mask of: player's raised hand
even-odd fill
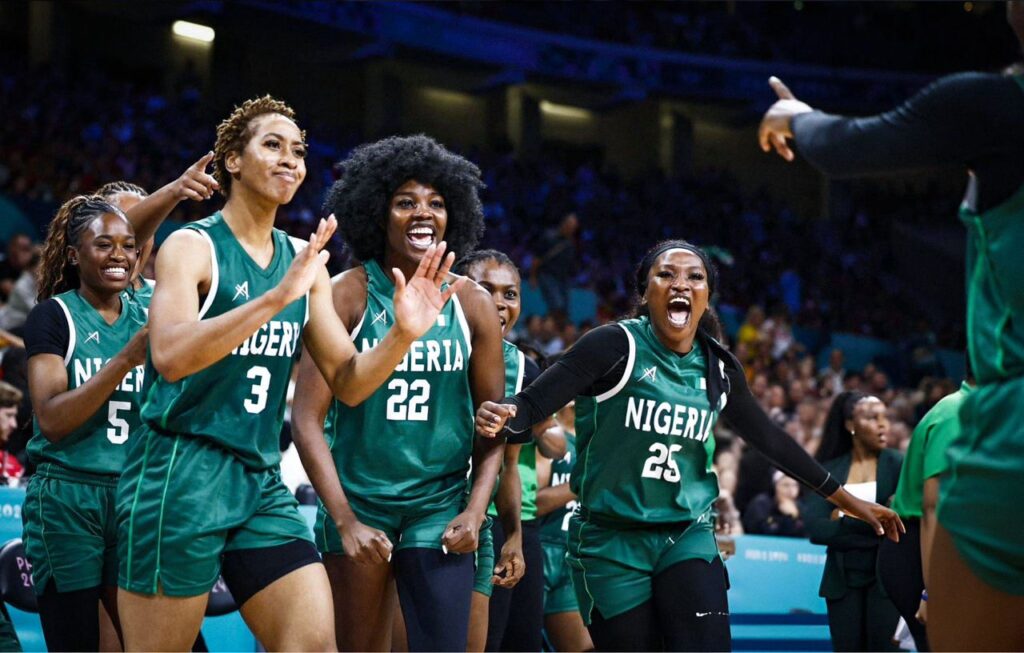
[[[785,161],[794,161],[795,155],[786,140],[793,138],[791,126],[793,117],[799,114],[813,111],[810,106],[796,99],[787,86],[777,77],[771,76],[769,80],[769,84],[779,98],[765,113],[760,124],[758,132],[758,138],[761,149],[765,152],[769,152],[773,148]]]
[[[307,246],[296,255],[286,274],[278,284],[277,289],[283,295],[284,305],[289,304],[302,296],[310,290],[320,271],[329,259],[329,252],[324,249],[337,227],[337,221],[333,214],[325,220],[321,218],[316,232],[312,235]]]
[[[500,404],[495,402],[483,401],[477,410],[475,421],[476,431],[483,437],[494,438],[503,428],[508,420],[515,417],[517,409],[515,404]]]
[[[395,290],[393,300],[395,315],[395,326],[413,339],[418,338],[428,331],[436,322],[438,315],[445,304],[462,285],[466,281],[464,277],[459,277],[442,290],[455,257],[454,253],[450,253],[445,256],[446,243],[442,241],[436,245],[431,245],[425,253],[412,277],[406,281],[404,274],[397,268],[392,269],[395,280]]]
[[[189,167],[173,184],[173,190],[178,200],[190,199],[196,201],[203,201],[211,198],[214,192],[219,189],[219,185],[215,178],[205,171],[213,160],[214,152],[210,151]]]

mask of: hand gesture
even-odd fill
[[[354,521],[338,528],[345,554],[354,562],[361,565],[388,563],[391,559],[393,546],[386,534],[382,531],[368,526],[358,521]]]
[[[521,535],[508,538],[502,547],[500,558],[494,569],[494,574],[492,578],[492,584],[507,588],[513,588],[522,578],[526,571]]]
[[[483,522],[483,515],[466,511],[456,516],[447,526],[442,537],[442,549],[446,554],[453,553],[457,554],[474,552],[478,549],[479,529]]]
[[[133,336],[121,351],[121,353],[125,358],[130,366],[135,367],[145,364],[146,360],[148,344],[148,324],[141,327]]]
[[[476,432],[484,437],[493,438],[503,429],[508,419],[515,418],[517,407],[513,404],[500,404],[488,401],[483,401],[477,410],[475,421]]]
[[[793,161],[795,157],[786,140],[794,137],[791,128],[792,118],[796,115],[813,111],[810,106],[796,99],[786,85],[775,76],[769,78],[769,84],[779,98],[765,113],[759,126],[758,135],[760,147],[765,152],[769,152],[772,147],[785,161]]]
[[[396,268],[392,269],[395,280],[395,290],[393,299],[395,315],[395,326],[412,339],[418,338],[428,331],[436,322],[438,315],[445,304],[466,280],[460,276],[442,292],[441,288],[455,259],[454,252],[445,256],[446,243],[442,241],[437,245],[431,245],[425,253],[412,277],[407,281],[401,271]]]
[[[188,168],[173,184],[173,191],[178,200],[190,199],[196,201],[203,201],[211,198],[214,191],[219,189],[219,184],[213,176],[207,173],[206,169],[213,160],[214,152],[210,151]]]
[[[842,489],[837,493],[838,506],[840,510],[848,516],[856,518],[869,524],[879,536],[886,536],[894,542],[899,542],[899,534],[907,532],[905,527],[898,515],[890,509],[875,503],[862,500],[853,496]]]
[[[276,290],[282,294],[284,306],[305,295],[313,285],[320,271],[329,259],[329,252],[322,251],[337,228],[337,221],[332,213],[327,220],[321,219],[316,232],[311,236],[308,246],[296,254],[285,276],[279,283]]]

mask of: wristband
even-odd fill
[[[925,602],[929,601],[928,600],[928,593],[926,589],[923,589],[921,593],[921,600]]]

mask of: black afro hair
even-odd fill
[[[460,258],[473,252],[484,231],[484,218],[479,192],[484,186],[477,166],[464,158],[449,151],[434,140],[424,135],[391,137],[356,148],[347,159],[340,162],[341,176],[328,191],[324,204],[324,213],[333,213],[339,222],[338,231],[359,261],[383,260],[386,242],[386,224],[391,198],[395,191],[410,179],[431,186],[444,197],[448,218],[444,237],[448,250]]]

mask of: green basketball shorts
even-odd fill
[[[544,573],[544,615],[565,612],[575,612],[579,610],[579,605],[573,585],[569,566],[566,560],[566,547],[565,543],[542,542]]]
[[[112,475],[100,475],[75,471],[53,463],[42,463],[29,481],[22,513],[24,527],[23,540],[26,555],[32,566],[33,582],[37,593],[41,593],[52,578],[58,592],[68,592],[99,586],[116,586],[118,565],[117,550],[116,494],[118,478]]]
[[[569,521],[567,561],[583,621],[589,625],[592,610],[596,607],[604,618],[612,618],[646,602],[652,598],[652,580],[655,575],[681,561],[698,558],[710,562],[719,555],[713,529],[710,512],[691,523],[630,529],[613,528],[585,520],[577,513]]]
[[[949,447],[950,471],[942,477],[938,519],[950,533],[961,556],[976,575],[991,586],[1009,594],[1024,595],[1024,509],[1020,501],[1024,493],[1024,378],[1019,377],[1007,381],[981,385],[966,397],[960,410],[961,434]]]
[[[492,579],[496,562],[496,553],[494,549],[493,534],[491,528],[491,518],[487,518],[480,531],[479,542],[475,560],[476,567],[473,590],[490,598],[493,590]]]
[[[347,496],[351,508],[361,523],[384,532],[391,542],[394,550],[409,548],[426,548],[442,550],[442,537],[447,526],[463,509],[464,496],[460,493],[445,508],[419,515],[405,515],[391,510],[383,509],[352,495]],[[333,520],[320,504],[314,528],[314,540],[319,552],[337,555],[344,555],[341,537]]]
[[[311,541],[309,528],[298,511],[298,503],[282,482],[278,468],[258,470],[247,468],[231,453],[201,438],[158,431],[143,425],[118,488],[117,505],[120,570],[118,581],[120,588],[143,594],[162,593],[169,596],[196,596],[209,591],[219,576],[221,555],[226,551],[272,547],[298,540]]]

